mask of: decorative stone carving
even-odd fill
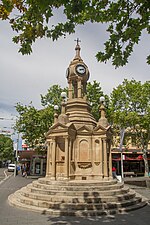
[[[78,162],[78,167],[82,169],[84,169],[91,168],[92,167],[92,163],[90,162]]]

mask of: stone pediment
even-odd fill
[[[76,129],[73,123],[68,123],[65,125],[69,128],[68,129],[76,130]]]
[[[90,128],[88,126],[84,125],[83,126],[78,129],[77,128],[77,133],[88,133],[88,134],[92,132]]]
[[[76,132],[76,128],[75,128],[74,124],[70,123],[66,124],[67,125],[62,124],[59,122],[51,126],[49,130],[46,135],[48,138],[48,136],[53,134],[53,135],[57,134],[58,137],[59,133],[61,135],[62,133],[66,133],[70,134],[74,136]]]
[[[47,136],[53,132],[55,131],[56,132],[60,132],[66,130],[68,130],[68,127],[66,125],[59,123],[55,123],[57,124],[52,125],[46,135]]]
[[[103,127],[102,125],[98,125],[96,128],[95,126],[94,133],[97,132],[106,132],[111,129],[111,128],[110,124],[108,127]]]
[[[58,129],[56,130],[60,129],[58,130],[63,129],[69,128],[67,126],[63,124],[58,122],[59,123],[57,123],[50,127],[52,128],[49,129],[54,130],[55,130]]]
[[[98,131],[96,132],[102,131],[106,131],[107,129],[101,125],[97,125],[99,126],[95,127],[94,131]]]

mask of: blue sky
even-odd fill
[[[15,114],[14,105],[18,102],[28,105],[31,101],[36,108],[40,108],[40,94],[45,95],[49,87],[55,84],[59,84],[63,87],[67,86],[67,82],[65,76],[66,70],[70,62],[75,57],[75,47],[76,43],[74,41],[77,37],[81,39],[81,56],[88,67],[90,72],[90,83],[94,80],[101,83],[102,89],[105,94],[109,94],[116,87],[125,79],[133,79],[144,82],[150,79],[150,67],[146,63],[146,57],[149,53],[149,47],[150,39],[148,35],[143,34],[140,44],[134,47],[134,54],[130,57],[128,65],[122,68],[116,69],[111,65],[111,61],[105,64],[97,62],[95,56],[98,51],[103,49],[103,44],[106,40],[108,36],[105,30],[105,25],[93,24],[88,23],[84,26],[80,26],[76,29],[76,33],[65,38],[60,38],[58,41],[54,42],[48,39],[37,40],[33,47],[33,53],[27,56],[23,56],[18,52],[19,46],[12,42],[13,32],[6,21],[0,21],[0,28],[1,32],[0,37],[0,117],[10,117]],[[2,122],[0,121],[0,127]]]

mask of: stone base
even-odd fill
[[[117,180],[108,180],[104,181],[100,180],[94,181],[84,180],[76,181],[78,180],[68,181],[54,181],[45,177],[46,178],[40,178],[17,191],[8,198],[10,204],[17,207],[35,211],[40,211],[41,213],[55,215],[65,215],[84,216],[88,216],[105,215],[119,213],[139,208],[147,204],[139,197],[137,197],[135,192],[126,187],[125,188],[123,183],[118,183]]]

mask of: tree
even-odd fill
[[[45,96],[41,95],[41,103],[44,108],[40,110],[38,110],[31,104],[27,106],[25,104],[25,106],[17,102],[16,109],[19,114],[18,119],[17,119],[15,128],[23,135],[22,138],[26,140],[26,142],[29,146],[33,148],[40,149],[43,145],[45,142],[45,134],[49,129],[53,122],[54,116],[54,105],[58,105],[60,110],[61,100],[61,92],[67,89],[63,89],[58,85],[54,85],[49,88],[47,93]]]
[[[127,130],[125,140],[127,143],[129,136],[134,138],[135,145],[143,150],[143,157],[145,164],[145,175],[148,175],[149,170],[148,166],[147,157],[146,151],[147,153],[148,144],[150,140],[150,85],[150,81],[148,81],[143,84],[142,85],[140,81],[136,81],[133,79],[129,82],[126,78],[121,85],[120,85],[112,91],[110,98],[110,117],[111,121],[116,127],[125,128]]]
[[[110,59],[112,60],[112,64],[117,67],[125,65],[128,61],[128,59],[132,52],[134,45],[139,43],[143,30],[150,34],[150,26],[149,22],[150,16],[150,7],[149,0],[103,0],[99,1],[95,0],[53,0],[51,1],[47,0],[43,1],[39,0],[2,0],[0,6],[0,18],[3,20],[8,20],[11,25],[12,29],[19,34],[13,38],[14,43],[19,43],[21,47],[19,51],[23,54],[30,54],[32,51],[31,45],[36,39],[46,37],[55,40],[62,36],[66,36],[67,32],[69,34],[74,33],[77,25],[87,23],[85,22],[98,23],[105,23],[107,26],[107,32],[109,32],[109,38],[104,45],[105,47],[104,52],[98,52],[96,56],[98,61],[105,62]],[[51,24],[51,18],[60,11],[62,12],[63,20],[65,22],[59,22],[55,24]],[[147,58],[147,63],[150,64],[150,54]]]
[[[49,107],[39,110],[37,110],[34,106],[30,105],[28,106],[24,106],[17,102],[16,109],[19,114],[18,118],[16,122],[15,128],[18,132],[22,134],[22,138],[26,140],[26,142],[31,148],[40,147],[44,144],[45,140],[45,134],[48,130],[52,123],[53,119],[53,107],[51,106],[47,106]]]
[[[13,142],[11,138],[4,136],[6,135],[0,134],[0,161],[5,161],[10,160],[12,161],[14,157],[13,144]]]
[[[55,106],[53,105],[58,105],[60,109],[61,101],[62,101],[61,97],[61,93],[63,92],[66,92],[67,94],[67,88],[61,88],[60,85],[54,85],[52,86],[48,89],[46,96],[45,94],[45,96],[41,95],[41,103],[43,107],[44,105],[44,107],[48,105]]]
[[[87,97],[91,105],[91,112],[95,119],[98,121],[98,120],[100,116],[99,110],[100,104],[100,97],[103,96],[105,97],[106,102],[106,106],[108,106],[109,99],[107,95],[104,95],[104,94],[101,87],[99,82],[93,81],[93,83],[88,82],[87,87]],[[108,114],[108,109],[107,111],[107,116]]]

